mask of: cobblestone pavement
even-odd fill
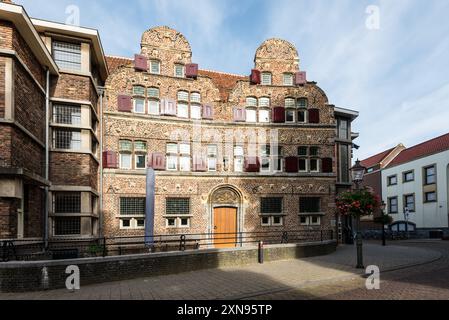
[[[351,246],[341,246],[336,253],[327,256],[296,260],[282,261],[244,267],[226,268],[191,272],[175,275],[154,277],[86,286],[82,286],[80,291],[72,292],[61,290],[16,294],[0,294],[0,299],[81,299],[85,300],[124,299],[140,300],[145,299],[181,300],[232,299],[424,299],[449,299],[449,242],[403,242],[385,247],[372,243],[364,245],[365,265],[378,265],[381,271],[381,289],[369,291],[365,287],[365,280],[361,276],[364,271],[355,269],[355,248]]]

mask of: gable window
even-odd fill
[[[81,132],[72,130],[62,129],[53,129],[53,147],[56,149],[63,149],[77,151],[81,150]]]
[[[283,82],[284,86],[292,86],[293,84],[293,74],[289,73],[284,73],[283,78]]]
[[[397,214],[398,212],[398,198],[396,197],[392,197],[388,198],[388,210],[390,214]]]
[[[155,74],[160,74],[160,61],[156,60],[150,60],[150,73]]]
[[[407,171],[409,172],[404,172],[403,175],[403,180],[406,184],[406,182],[410,182],[414,181],[414,171]]]
[[[436,168],[433,164],[433,166],[431,166],[424,168],[424,179],[425,185],[431,185],[436,183]]]
[[[53,121],[56,123],[60,124],[79,125],[81,124],[81,107],[79,106],[63,105],[53,105]]]
[[[176,77],[183,78],[185,74],[185,70],[184,65],[179,64],[175,64],[174,72],[174,76]]]
[[[272,74],[269,72],[262,72],[261,75],[261,84],[264,85],[271,85],[272,83]]]
[[[53,55],[55,62],[59,68],[68,70],[73,71],[81,71],[81,44],[64,42],[58,41],[53,41]]]
[[[393,175],[391,177],[390,175],[387,179],[388,185],[389,186],[397,185],[398,181],[397,180],[397,175]]]
[[[410,212],[415,212],[415,195],[413,194],[409,194],[411,195],[406,195],[404,196],[404,200],[405,208],[408,208]]]

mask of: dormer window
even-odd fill
[[[283,82],[284,86],[293,86],[293,78],[294,80],[293,74],[289,73],[284,73],[283,78]]]
[[[261,75],[261,84],[264,85],[271,85],[272,83],[272,74],[269,72],[262,72]]]
[[[184,78],[185,76],[185,70],[184,65],[179,64],[175,64],[174,75],[175,77]]]
[[[160,74],[160,61],[156,60],[150,60],[150,73],[155,74]]]

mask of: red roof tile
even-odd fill
[[[449,133],[433,139],[422,143],[415,146],[407,149],[403,151],[390,163],[388,167],[394,166],[408,162],[430,155],[444,151],[449,149]]]
[[[361,165],[367,168],[370,168],[375,166],[378,164],[394,150],[394,148],[392,148],[390,149],[385,151],[381,153],[375,155],[366,159],[361,161]]]
[[[110,73],[112,73],[118,69],[121,66],[127,65],[132,63],[134,59],[122,57],[108,56],[106,56],[106,60],[108,67]]]
[[[220,92],[220,96],[222,101],[227,101],[230,93],[235,86],[238,81],[244,80],[248,80],[249,76],[244,76],[225,73],[218,72],[214,71],[204,70],[199,70],[199,75],[210,77],[215,84],[218,88]]]

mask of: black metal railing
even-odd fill
[[[322,242],[335,239],[334,230],[302,230],[291,231],[251,232],[227,233],[172,234],[147,236],[108,237],[89,239],[54,238],[49,241],[47,248],[42,240],[0,240],[0,256],[3,262],[15,260],[41,260],[82,258],[144,253],[168,252],[217,248],[229,248],[245,246],[256,246],[262,241],[265,245],[278,244],[298,244],[308,242]]]

